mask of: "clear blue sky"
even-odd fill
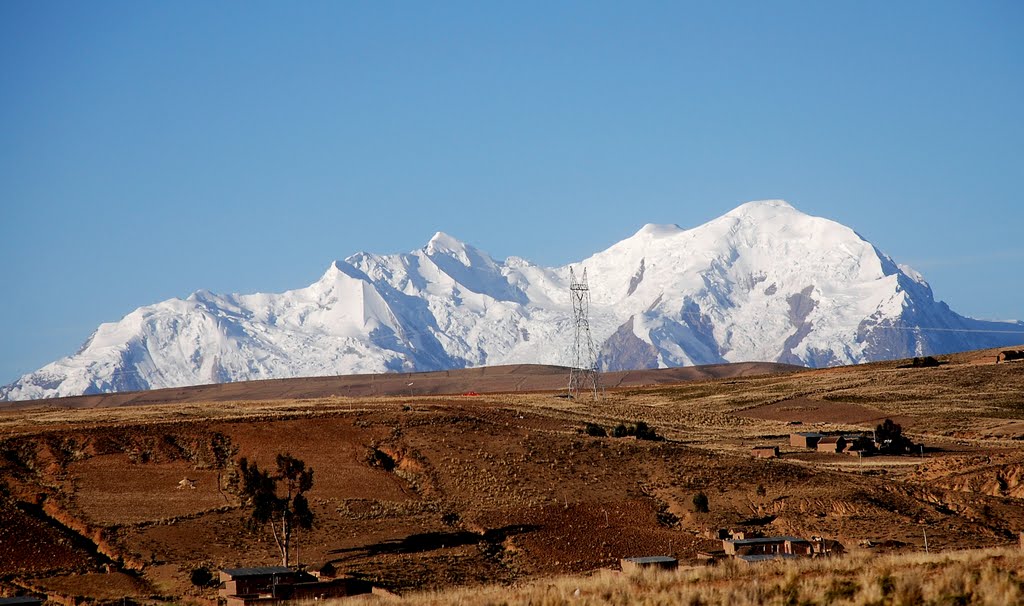
[[[578,260],[653,222],[695,226],[752,199],[785,198],[803,211],[847,223],[892,256],[921,270],[941,299],[963,314],[992,319],[1024,318],[1024,212],[1020,193],[1024,172],[1024,2],[1002,2],[335,2],[44,2],[8,0],[0,5],[0,384],[75,351],[100,322],[117,320],[134,308],[204,288],[219,292],[278,291],[310,284],[334,260],[361,250],[384,253],[413,250],[441,229],[502,258],[514,254],[550,266]]]

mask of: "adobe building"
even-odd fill
[[[723,550],[726,555],[742,561],[751,562],[781,558],[810,557],[814,554],[814,548],[811,541],[791,536],[783,536],[779,537],[763,537],[744,539],[723,539]]]
[[[756,446],[752,448],[752,455],[756,458],[779,458],[779,450],[778,446]]]
[[[790,434],[790,445],[794,447],[812,449],[816,448],[819,441],[825,435],[815,432],[799,432]]]
[[[373,586],[368,582],[348,577],[321,580],[308,573],[281,566],[224,569],[220,571],[221,588],[219,594],[228,606],[275,606],[288,604],[294,601],[306,601],[340,597],[371,593]]]
[[[673,570],[677,568],[678,564],[677,559],[669,556],[648,556],[646,557],[636,557],[624,558],[620,560],[620,565],[622,572],[626,573],[646,569],[656,568],[666,570]]]
[[[714,564],[725,559],[733,559],[748,563],[752,563],[776,559],[785,559],[807,557],[824,557],[845,552],[842,544],[834,540],[816,536],[809,540],[793,536],[759,537],[746,538],[745,533],[732,530],[730,538],[722,538],[722,550],[700,551],[697,555],[697,561],[706,564]]]
[[[842,452],[846,446],[847,442],[845,438],[841,436],[825,436],[817,441],[817,451],[820,452],[835,453]]]

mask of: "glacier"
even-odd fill
[[[0,388],[0,400],[20,400],[272,378],[437,370],[517,363],[570,364],[574,327],[568,291],[569,265],[549,269],[513,256],[500,263],[476,248],[440,231],[421,249],[405,254],[379,255],[362,252],[332,263],[320,279],[306,287],[281,293],[217,294],[201,289],[185,299],[172,299],[137,309],[117,322],[101,324],[78,351]],[[982,321],[961,316],[936,299],[921,274],[897,263],[850,228],[830,220],[805,214],[783,200],[749,202],[703,225],[687,230],[675,225],[645,225],[632,236],[571,266],[587,268],[591,290],[590,325],[603,371],[748,361],[773,361],[817,367],[1024,344],[1024,323]]]

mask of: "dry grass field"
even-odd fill
[[[427,594],[426,601],[465,601],[471,593],[511,591],[492,601],[560,603],[562,588],[545,597],[547,579],[613,567],[621,557],[666,554],[691,562],[699,551],[721,545],[705,537],[719,527],[771,535],[821,536],[841,542],[853,556],[798,564],[800,596],[826,591],[836,579],[849,577],[860,587],[846,603],[871,603],[875,585],[853,573],[860,557],[885,565],[887,554],[922,552],[926,532],[930,550],[980,574],[1019,575],[1019,559],[1004,550],[976,561],[956,550],[1016,546],[1024,516],[1024,363],[994,364],[995,352],[972,352],[943,357],[938,368],[902,368],[899,361],[821,370],[744,367],[696,371],[666,384],[656,372],[619,377],[598,401],[566,399],[557,391],[526,391],[540,382],[504,368],[489,390],[461,375],[448,389],[434,376],[430,395],[411,395],[399,385],[393,394],[340,396],[327,378],[288,384],[287,391],[304,397],[265,398],[282,386],[257,386],[249,400],[237,385],[228,397],[202,400],[203,391],[174,390],[163,404],[154,392],[63,405],[55,400],[0,411],[0,594],[34,590],[67,600],[129,598],[138,603],[210,603],[217,589],[190,583],[193,569],[276,564],[276,549],[268,532],[251,532],[235,496],[220,489],[211,446],[215,435],[227,436],[239,455],[269,467],[277,453],[287,453],[304,460],[315,472],[310,501],[317,523],[297,536],[298,560],[311,566],[331,562],[337,569],[401,593],[471,587],[464,593]],[[788,446],[791,431],[869,431],[888,417],[926,449],[917,456],[863,458],[811,452]],[[751,570],[687,569],[670,578],[561,580],[550,583],[589,583],[580,593],[593,603],[625,603],[645,583],[664,588],[700,577],[715,588],[741,573],[780,577],[756,585],[791,596],[791,569],[772,565]],[[588,422],[604,427],[646,422],[663,440],[588,436],[583,429]],[[750,448],[761,443],[781,447],[778,460],[753,459]],[[926,597],[947,591],[922,577],[918,588]],[[708,496],[709,512],[695,512],[692,499],[698,491]],[[699,598],[707,603],[730,603],[723,593]],[[177,488],[182,479],[192,480],[194,488]],[[674,603],[651,593],[651,603]]]
[[[603,569],[590,575],[539,579],[512,587],[495,585],[430,592],[415,592],[392,602],[397,605],[418,606],[453,604],[468,606],[499,604],[565,605],[654,604],[669,606],[738,606],[812,604],[862,606],[880,605],[911,606],[985,605],[1000,606],[1024,603],[1024,555],[1019,550],[985,549],[934,554],[900,554],[878,555],[859,553],[840,558],[768,562],[754,566],[728,562],[716,567],[686,567],[673,571],[644,571],[627,575]],[[380,599],[358,597],[317,603],[332,606],[380,603]]]

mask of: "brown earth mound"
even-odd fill
[[[413,396],[551,391],[565,389],[568,382],[568,367],[522,364],[431,372],[370,375],[351,375],[250,381],[144,391],[103,394],[0,403],[0,409],[15,410],[29,408],[58,407],[92,408],[162,404],[185,402],[222,402],[246,400],[272,400],[338,397]],[[774,363],[747,362],[741,363],[601,373],[601,384],[609,388],[658,384],[668,384],[704,379],[751,376],[799,370],[803,367]]]

